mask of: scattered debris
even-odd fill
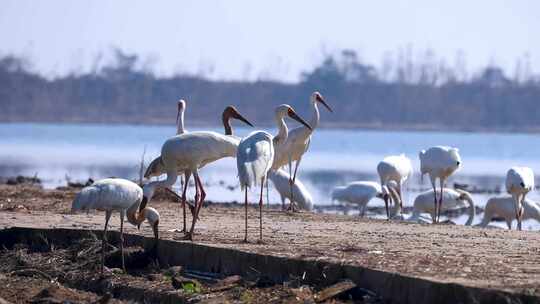
[[[323,302],[338,295],[342,293],[350,290],[356,287],[356,284],[349,280],[345,280],[345,281],[340,282],[333,285],[324,289],[317,293],[314,297],[316,302]]]

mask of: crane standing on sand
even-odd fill
[[[390,186],[384,185],[381,186],[379,183],[370,181],[355,181],[357,182],[352,182],[345,186],[341,186],[335,187],[331,193],[331,197],[332,201],[336,200],[358,205],[359,207],[359,216],[364,217],[366,207],[370,200],[376,197],[384,200],[386,208],[388,210],[387,206],[389,198],[394,199],[397,203],[398,195],[394,189],[395,185],[392,184],[395,182],[390,182]],[[390,216],[387,211],[388,217]]]
[[[137,226],[141,224],[145,219],[149,222],[153,229],[156,245],[159,238],[158,227],[160,217],[158,211],[150,207],[145,207],[139,210],[140,205],[143,198],[143,191],[140,186],[128,180],[117,178],[108,178],[100,180],[89,186],[83,188],[76,196],[72,204],[72,212],[94,209],[106,212],[104,230],[102,240],[102,255],[101,272],[103,273],[105,254],[105,247],[107,240],[107,227],[113,211],[120,211],[120,247],[122,259],[122,268],[125,272],[125,267],[123,245],[123,227],[124,217],[127,213],[127,218],[130,223]]]
[[[319,92],[313,92],[310,98],[311,105],[313,113],[310,121],[309,122],[310,128],[305,126],[301,126],[291,129],[286,140],[279,146],[275,152],[274,160],[272,166],[272,170],[276,170],[288,164],[289,166],[289,174],[292,178],[290,180],[290,196],[294,202],[293,185],[295,182],[298,168],[304,153],[308,150],[312,133],[318,125],[320,119],[320,115],[318,107],[319,102],[331,112],[333,111]],[[295,161],[295,166],[294,173],[292,173],[292,162]],[[294,212],[294,206],[292,205],[290,207]]]
[[[427,174],[429,175],[431,184],[433,189],[435,216],[433,219],[433,223],[437,223],[439,221],[440,211],[443,201],[443,191],[445,184],[445,182],[454,172],[460,168],[461,162],[461,158],[459,154],[459,150],[456,148],[444,146],[436,146],[428,149],[420,151],[419,155],[420,161],[420,170],[422,175]],[[440,196],[437,202],[436,179],[439,178],[440,184]]]
[[[248,203],[247,194],[248,188],[255,186],[260,182],[261,188],[259,203],[259,209],[260,229],[259,242],[262,242],[262,211],[264,182],[273,163],[275,150],[279,148],[287,140],[288,134],[288,129],[283,117],[287,116],[301,123],[309,129],[312,128],[303,119],[299,117],[289,105],[284,104],[277,107],[275,111],[275,120],[279,130],[277,135],[273,136],[265,131],[254,131],[240,141],[237,152],[237,170],[241,188],[245,193],[245,235],[244,242],[247,242],[247,207]]]
[[[240,120],[251,126],[254,126],[242,116],[234,106],[227,106],[222,113],[222,120],[224,128],[224,134],[233,138],[239,142],[240,138],[234,135],[232,127],[230,122],[232,118]],[[187,193],[188,181],[191,179],[192,171],[180,169],[177,173],[178,175],[184,173],[184,183],[180,200],[182,204],[183,226],[182,230],[174,230],[178,232],[187,232],[186,213],[186,204],[189,206],[192,214],[195,212],[195,208],[188,203],[186,195]],[[159,156],[151,162],[145,173],[144,177],[147,178],[154,176],[158,176],[166,173],[166,169],[163,163],[161,156]],[[177,121],[177,135],[186,133],[188,131],[184,129],[184,118],[185,102],[184,100],[180,100],[178,108]]]
[[[531,168],[525,167],[513,167],[508,170],[506,178],[506,188],[508,193],[512,195],[514,202],[515,215],[517,222],[517,229],[522,231],[522,226],[523,208],[522,204],[526,196],[534,187],[534,174]]]
[[[461,208],[466,206],[464,202],[466,201],[468,205],[469,217],[465,225],[471,225],[475,217],[475,205],[470,193],[462,190],[457,189],[443,188],[443,198],[445,203],[443,206],[443,210],[451,210]],[[429,190],[420,194],[415,198],[413,206],[413,214],[406,221],[419,221],[421,213],[429,213],[433,220],[436,216],[433,201],[434,190]]]
[[[395,204],[399,204],[400,208],[398,209],[401,211],[403,207],[402,188],[403,183],[409,178],[412,172],[412,165],[410,159],[403,154],[396,156],[389,156],[384,158],[377,166],[377,171],[380,177],[381,185],[385,185],[388,186],[388,181],[394,181],[397,185],[396,189],[399,197],[399,202],[394,202]],[[388,203],[385,203],[386,211],[388,218],[390,218],[388,207]]]
[[[178,172],[187,171],[192,173],[195,179],[195,204],[192,214],[193,218],[190,231],[186,234],[185,239],[192,240],[194,230],[200,209],[206,195],[202,181],[199,176],[198,169],[203,167],[207,164],[226,157],[236,157],[236,153],[239,142],[239,138],[231,136],[224,135],[211,131],[196,131],[175,136],[167,140],[163,145],[161,151],[161,156],[162,162],[167,174],[167,178],[162,181],[156,181],[148,183],[143,187],[143,200],[141,204],[141,208],[145,207],[152,197],[156,188],[168,188],[176,182]],[[237,113],[241,120],[251,125],[244,117]],[[190,180],[186,180],[186,185]]]

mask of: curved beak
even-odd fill
[[[234,118],[239,120],[243,122],[252,127],[254,127],[250,122],[239,113],[237,112],[235,112]]]
[[[288,116],[293,119],[299,122],[305,126],[310,130],[312,130],[311,126],[296,114],[294,110],[291,108],[289,108],[288,112]]]
[[[317,95],[316,100],[322,104],[331,112],[333,112],[333,110],[331,108],[320,95]]]

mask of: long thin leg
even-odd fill
[[[438,207],[437,194],[435,183],[435,179],[430,176],[430,180],[432,185],[434,196],[434,211],[435,217],[432,218],[432,222],[435,223],[436,223],[437,217],[437,211]]]
[[[196,172],[195,170],[194,175],[195,180],[198,185],[200,193],[200,195],[198,203],[196,203],[195,208],[195,213],[193,217],[192,223],[190,231],[188,235],[188,239],[192,240],[193,235],[196,222],[198,218],[200,209],[203,203],[206,194],[203,187],[202,182],[199,176],[197,170]]]
[[[301,159],[300,157],[295,163],[295,168],[294,173],[292,179],[291,190],[291,194],[290,207],[293,212],[295,211],[295,204],[293,190],[293,186],[294,186],[297,174],[297,172]]]
[[[187,230],[186,225],[187,227],[186,220],[186,208],[187,194],[187,190],[190,178],[191,178],[191,173],[190,171],[186,171],[184,172],[185,182],[183,186],[182,196],[181,201],[182,199],[183,219],[183,227],[181,231],[179,232],[186,232]]]
[[[105,222],[105,224],[102,239],[102,257],[101,270],[101,274],[103,274],[104,268],[105,258],[105,254],[107,239],[107,231],[108,223],[111,217],[112,213],[112,211],[106,211]]]
[[[518,226],[518,230],[521,231],[522,229],[522,203],[526,195],[522,194],[517,198],[519,198],[519,202],[517,208],[517,214]]]
[[[248,222],[248,209],[247,211],[248,205],[247,190],[247,186],[245,186],[245,235],[244,242],[247,243],[247,238],[248,230],[247,232]]]
[[[266,187],[266,193],[267,203],[267,207],[269,207],[269,184],[268,180],[270,179],[266,178],[266,183],[265,181]]]
[[[289,155],[289,177],[290,195],[290,199],[292,205],[293,192],[293,188],[292,171],[292,159],[290,153]],[[286,209],[284,203],[282,206],[283,211],[284,210]]]
[[[399,200],[400,208],[400,212],[402,215],[403,206],[402,189],[402,185],[401,180],[398,184],[397,190],[399,199],[400,201]]]
[[[441,187],[439,200],[439,204],[437,218],[437,222],[441,221],[440,220],[440,215],[442,211],[443,194],[444,188],[444,179],[442,178],[440,178],[440,187]]]
[[[124,272],[126,272],[124,254],[124,248],[123,243],[124,245],[123,228],[124,216],[123,212],[121,212],[120,219],[120,244],[121,258],[122,268]]]
[[[261,188],[259,204],[259,210],[260,228],[260,232],[259,243],[262,243],[262,215],[263,197],[263,191],[264,187],[263,187],[265,180],[264,176],[261,181]]]

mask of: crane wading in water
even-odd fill
[[[293,109],[288,105],[284,104],[277,107],[275,111],[275,120],[279,131],[277,135],[273,136],[265,131],[254,131],[240,141],[237,152],[237,165],[238,173],[241,189],[245,191],[245,235],[244,242],[247,242],[247,210],[248,200],[247,196],[248,188],[255,186],[260,182],[261,188],[259,203],[259,220],[260,227],[259,242],[262,242],[262,211],[264,182],[273,163],[275,150],[279,148],[286,140],[288,136],[288,129],[283,118],[287,116],[303,124],[306,128],[311,129],[310,125],[297,115]]]
[[[160,217],[158,211],[150,207],[145,207],[139,210],[140,205],[143,199],[143,191],[140,186],[131,181],[119,178],[108,178],[100,180],[89,186],[83,188],[76,196],[72,204],[72,212],[94,209],[106,212],[104,230],[102,240],[102,253],[101,272],[103,273],[105,254],[105,247],[107,240],[107,227],[113,211],[120,211],[120,246],[122,263],[122,267],[125,272],[125,267],[123,245],[123,227],[124,217],[127,213],[127,220],[132,224],[138,226],[146,219],[152,227],[156,243],[156,247],[159,238],[158,227]]]
[[[312,117],[309,122],[310,128],[305,126],[301,126],[291,129],[286,140],[275,150],[274,162],[272,165],[272,170],[276,170],[288,164],[289,166],[289,174],[292,178],[290,180],[290,194],[291,200],[290,209],[294,211],[294,203],[293,185],[296,179],[297,171],[303,155],[308,150],[311,139],[311,136],[313,132],[318,125],[320,119],[320,115],[318,107],[319,102],[331,112],[333,111],[319,92],[313,92],[310,98],[310,101],[312,109]],[[292,173],[292,162],[295,161],[295,166],[294,173]]]

